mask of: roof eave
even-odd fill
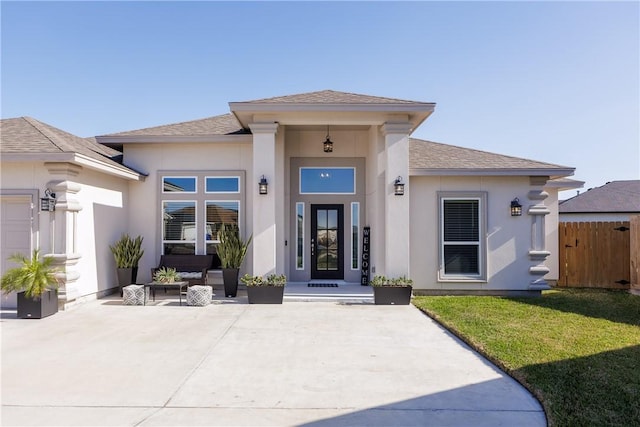
[[[9,153],[2,153],[2,162],[10,162],[14,163],[19,162],[66,162],[78,165],[110,175],[119,177],[130,180],[139,181],[144,181],[147,176],[123,165],[117,165],[111,164],[76,153]]]
[[[410,176],[548,176],[552,179],[560,178],[573,175],[575,169],[571,168],[449,168],[445,169],[433,168],[410,168],[409,173]]]
[[[252,135],[248,134],[242,134],[240,135],[210,135],[188,136],[155,136],[151,135],[109,136],[100,136],[96,137],[98,143],[106,145],[117,145],[143,143],[156,143],[160,144],[169,143],[248,143],[252,142]]]
[[[271,103],[230,102],[229,106],[232,113],[240,123],[243,128],[247,129],[254,114],[265,114],[306,112],[327,113],[337,112],[352,113],[379,113],[398,114],[405,113],[418,119],[412,121],[415,129],[431,115],[435,109],[436,103],[387,103],[381,104],[369,103]]]

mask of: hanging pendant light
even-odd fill
[[[329,132],[329,125],[327,125],[327,134],[325,142],[323,144],[323,149],[325,153],[331,153],[333,150],[333,143],[330,139]]]

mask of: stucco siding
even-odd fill
[[[129,211],[131,212],[128,232],[133,235],[143,235],[145,253],[139,264],[138,281],[148,281],[151,277],[150,268],[157,266],[162,251],[161,222],[161,209],[158,193],[161,184],[158,171],[222,171],[235,170],[246,171],[245,185],[243,189],[245,196],[245,220],[243,226],[247,236],[252,233],[252,196],[257,190],[258,178],[252,175],[252,152],[250,144],[216,144],[133,144],[125,146],[124,155],[126,164],[148,174],[144,182],[131,183],[130,188]],[[252,265],[252,256],[250,250],[244,263],[245,267]]]
[[[416,289],[457,290],[477,291],[482,290],[527,290],[531,277],[527,272],[531,264],[528,257],[528,251],[531,246],[531,230],[532,218],[526,214],[527,194],[529,190],[529,181],[527,177],[511,177],[507,179],[500,177],[437,177],[415,176],[410,179],[411,191],[411,276],[414,280]],[[439,277],[439,221],[438,192],[487,192],[486,211],[486,266],[487,270],[486,281],[448,281]],[[509,210],[510,202],[514,197],[518,197],[523,205],[524,214],[520,217],[512,217]]]
[[[77,214],[77,227],[76,248],[66,248],[67,254],[74,252],[81,255],[76,265],[69,268],[79,274],[78,280],[66,286],[67,302],[91,296],[96,297],[100,292],[115,286],[115,264],[108,246],[109,242],[115,241],[120,232],[127,230],[128,212],[125,208],[128,189],[127,181],[83,168],[77,176],[68,178],[50,174],[42,162],[32,163],[2,163],[2,189],[23,190],[38,190],[39,197],[43,197],[47,184],[52,181],[68,180],[79,184],[81,190],[69,197],[78,202],[82,208]],[[63,245],[66,237],[52,233],[55,221],[62,221],[64,213],[59,210],[52,212],[41,212],[37,205],[35,209],[36,215],[34,220],[38,222],[33,240],[34,247],[40,248],[42,254],[65,252]]]

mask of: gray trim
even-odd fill
[[[305,236],[311,236],[311,204],[343,204],[345,213],[344,224],[344,232],[351,234],[350,217],[351,202],[358,202],[360,206],[360,236],[365,223],[366,203],[366,159],[362,157],[353,158],[339,157],[290,157],[289,162],[289,176],[291,193],[288,207],[291,218],[296,218],[296,202],[305,202],[305,217],[304,230]],[[299,194],[299,167],[356,167],[356,194]],[[310,280],[311,262],[305,262],[303,270],[296,270],[296,245],[288,245],[289,251],[287,256],[290,261],[289,278],[292,282],[301,282]],[[345,237],[343,241],[344,246],[343,251],[344,280],[347,282],[360,283],[360,270],[351,270],[351,253],[350,238]],[[309,239],[307,238],[304,247],[304,260],[311,260]],[[293,220],[288,224],[290,237],[296,235],[297,221]]]
[[[490,296],[524,297],[541,297],[541,291],[529,290],[490,290],[482,289],[454,290],[432,289],[416,289],[414,286],[413,291],[414,296],[462,296],[467,295]]]

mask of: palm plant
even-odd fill
[[[17,292],[24,291],[27,298],[32,298],[37,299],[48,290],[58,289],[59,284],[55,276],[56,269],[51,266],[53,258],[49,257],[45,257],[41,258],[39,250],[35,249],[30,259],[21,254],[17,253],[10,256],[9,259],[20,266],[8,270],[2,277],[0,286],[3,291],[8,292],[16,291]]]

